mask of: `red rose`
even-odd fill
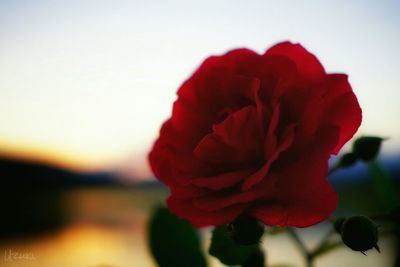
[[[345,74],[327,74],[317,59],[300,45],[284,42],[274,46],[261,55],[247,49],[233,50],[221,56],[210,56],[181,87],[178,92],[178,98],[174,104],[171,118],[164,123],[160,131],[160,135],[149,155],[150,164],[155,175],[170,188],[170,194],[167,203],[170,210],[180,217],[188,220],[196,226],[220,225],[229,223],[242,214],[250,215],[268,225],[305,227],[320,222],[336,209],[337,195],[327,180],[328,159],[331,154],[337,154],[341,147],[353,136],[361,122],[361,110]]]

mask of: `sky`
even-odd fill
[[[223,53],[233,48],[246,47],[262,53],[273,44],[285,40],[299,42],[318,57],[328,72],[347,73],[363,110],[363,124],[356,135],[379,135],[390,138],[384,146],[385,153],[400,153],[400,49],[400,1],[394,1],[211,1],[80,1],[0,0],[0,153],[36,158],[78,169],[117,169],[142,177],[151,175],[145,158],[158,134],[159,126],[170,116],[172,104],[176,97],[176,91],[207,56]]]

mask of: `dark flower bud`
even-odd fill
[[[356,215],[358,216],[353,216],[344,220],[340,228],[340,232],[343,243],[353,250],[363,252],[373,248],[377,249],[379,252],[379,248],[377,244],[378,238],[378,227],[372,220],[365,216],[361,215]]]
[[[250,245],[255,244],[259,242],[264,232],[264,225],[255,219],[250,217],[244,216],[245,217],[240,217],[230,224],[228,226],[228,230],[231,237],[236,243],[243,245]]]
[[[338,162],[338,166],[341,167],[349,167],[353,165],[357,162],[358,158],[357,154],[355,153],[349,152],[351,153],[347,153],[343,155],[342,155]]]
[[[384,139],[379,137],[365,136],[367,137],[361,137],[356,140],[353,144],[353,151],[358,157],[359,158],[364,161],[370,161],[376,158],[378,155],[381,145],[381,144]]]

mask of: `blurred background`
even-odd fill
[[[92,267],[155,267],[146,246],[146,222],[152,207],[165,199],[168,191],[152,177],[146,158],[162,122],[169,117],[177,88],[208,55],[223,53],[232,48],[247,47],[261,53],[277,42],[287,40],[300,43],[318,57],[328,72],[347,73],[363,110],[363,123],[356,136],[375,135],[389,138],[385,143],[379,160],[397,185],[400,180],[400,74],[400,32],[399,1],[182,1],[102,1],[0,0],[0,220],[0,266],[51,267],[59,266]],[[340,195],[338,213],[346,214],[379,212],[382,206],[374,197],[375,192],[365,165],[358,164],[349,170],[337,172],[331,179]],[[317,266],[391,266],[394,261],[393,239],[380,240],[382,253],[368,252],[368,257],[345,248],[336,251],[317,261]],[[301,257],[285,236],[273,236],[266,241],[269,262],[302,266]],[[325,224],[300,232],[311,246],[326,229]],[[16,260],[6,256],[13,253],[24,256]],[[206,247],[209,233],[206,229],[203,233]],[[211,266],[220,266],[216,260],[211,260]]]

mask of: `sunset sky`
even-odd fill
[[[222,53],[232,48],[247,47],[261,53],[277,42],[287,40],[301,43],[318,57],[328,72],[346,72],[363,109],[364,119],[358,135],[373,134],[391,138],[385,146],[386,153],[400,153],[400,31],[400,1],[165,1],[61,1],[1,0],[0,8],[0,152],[44,160],[79,169],[124,169],[140,176],[150,176],[145,159],[163,121],[169,117],[177,88],[208,55]]]

